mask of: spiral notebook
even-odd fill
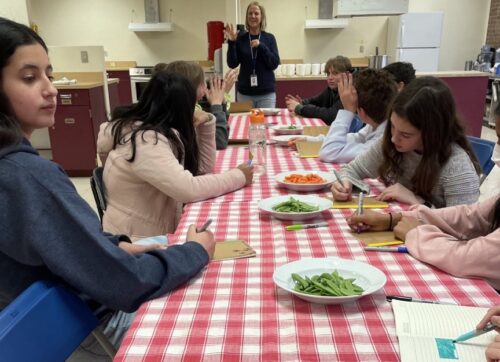
[[[484,352],[488,344],[492,342],[497,334],[495,330],[460,343],[452,343],[452,340],[461,335],[474,329],[477,324],[487,312],[488,308],[423,303],[392,300],[391,304],[395,316],[396,332],[399,342],[401,362],[415,362],[424,361],[428,362],[459,361],[485,361]]]

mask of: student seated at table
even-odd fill
[[[409,204],[425,204],[438,208],[449,206],[474,203],[479,199],[479,177],[480,167],[464,133],[464,129],[456,113],[455,103],[450,90],[441,80],[433,77],[422,77],[414,80],[399,93],[392,106],[390,120],[381,139],[365,152],[358,156],[340,171],[341,183],[337,181],[331,186],[334,200],[347,200],[351,198],[352,184],[350,180],[361,180],[365,178],[380,178],[387,186],[377,198],[381,200],[394,200]]]
[[[409,253],[416,258],[456,276],[471,278],[484,278],[495,289],[500,290],[500,274],[497,269],[500,262],[500,197],[496,196],[482,202],[469,205],[459,205],[438,209],[432,209],[422,205],[414,206],[408,211],[388,213],[383,213],[367,210],[361,215],[353,215],[348,218],[348,224],[354,229],[373,231],[393,230],[396,237],[404,241]]]
[[[393,77],[393,78],[397,85],[398,93],[407,85],[416,78],[415,74],[415,70],[412,64],[408,62],[395,62],[386,66],[382,69],[390,73]]]
[[[344,109],[339,110],[336,119],[331,125],[328,133],[324,139],[320,151],[320,159],[324,162],[346,163],[351,161],[359,154],[365,151],[383,135],[390,105],[396,93],[395,83],[387,72],[370,69],[365,69],[354,77],[351,73],[343,73],[338,84],[338,89]],[[360,118],[366,125],[357,132],[352,133],[348,131],[357,113]]]
[[[157,73],[152,77],[138,103],[115,109],[111,122],[102,125],[98,138],[98,153],[109,153],[105,163],[103,176],[107,191],[108,203],[103,219],[104,230],[115,233],[125,233],[135,240],[149,236],[162,235],[174,232],[179,221],[184,203],[200,201],[233,191],[252,183],[253,168],[244,163],[226,172],[219,174],[208,174],[214,171],[216,154],[215,145],[215,120],[213,115],[199,110],[192,121],[196,100],[196,90],[188,79],[178,74],[171,74],[166,70]],[[201,80],[198,91],[205,85]]]
[[[103,321],[104,332],[117,348],[131,320],[130,312],[134,311],[144,302],[166,294],[196,275],[209,261],[213,254],[215,245],[213,236],[209,231],[198,233],[193,225],[189,229],[186,243],[165,248],[158,245],[133,245],[127,236],[104,233],[97,215],[79,195],[64,171],[56,164],[41,157],[30,143],[30,137],[35,130],[53,126],[57,102],[57,90],[52,83],[52,69],[44,41],[28,27],[0,17],[0,211],[0,311],[37,280],[48,280],[67,286],[85,300]],[[77,352],[81,360],[92,360],[105,355],[104,351],[94,348],[86,354],[81,348]],[[95,346],[88,336],[84,346]]]
[[[343,108],[341,100],[338,91],[338,84],[341,78],[341,74],[347,72],[352,72],[352,68],[350,60],[342,55],[328,60],[323,71],[327,74],[327,86],[325,90],[317,96],[303,99],[298,95],[295,96],[288,94],[285,98],[288,110],[300,116],[312,118],[320,118],[329,126],[335,119],[339,110]],[[357,124],[357,129],[353,128],[352,133],[360,128],[358,124],[352,123],[354,128]]]
[[[229,135],[228,117],[229,117],[228,109],[230,97],[229,94],[235,82],[237,75],[237,71],[232,69],[227,72],[223,80],[217,75],[212,78],[206,83],[201,84],[204,79],[204,73],[202,68],[198,64],[189,62],[180,61],[176,61],[169,64],[163,63],[156,64],[152,73],[154,74],[159,71],[168,69],[172,72],[177,72],[187,78],[197,90],[197,98],[196,111],[202,110],[210,113],[214,115],[216,120],[216,128],[215,132],[216,148],[218,150],[227,148]],[[207,88],[206,84],[211,86]]]

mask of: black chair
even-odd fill
[[[104,213],[106,209],[107,204],[106,199],[106,193],[105,186],[103,180],[103,167],[98,167],[93,170],[92,176],[90,180],[91,187],[95,201],[101,221],[102,221]]]
[[[469,141],[476,156],[481,166],[483,174],[481,178],[481,183],[491,171],[495,163],[491,160],[495,144],[495,142],[479,138],[472,136],[467,136]]]

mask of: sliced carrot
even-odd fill
[[[301,175],[303,174],[291,174],[285,177],[284,181],[288,183],[312,184],[317,184],[324,183],[327,181],[318,175],[310,173],[312,174]]]

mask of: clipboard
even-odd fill
[[[358,209],[358,197],[353,197],[351,201],[336,201],[330,197],[326,197],[331,200],[333,204],[331,209]],[[377,200],[373,197],[363,197],[363,209],[380,209],[389,207],[389,204],[385,202]]]
[[[220,241],[216,242],[215,246],[215,250],[213,258],[213,261],[236,259],[253,257],[257,256],[255,250],[250,247],[245,241],[241,240],[228,240],[224,241]]]
[[[298,151],[299,157],[304,158],[315,158],[319,157],[319,152],[322,145],[322,142],[297,141],[296,143],[297,151]]]
[[[370,244],[377,244],[382,243],[386,245],[394,245],[403,244],[402,240],[398,240],[395,236],[393,231],[384,231],[364,232],[358,233],[350,231],[352,237],[367,245],[372,246],[376,246]]]

